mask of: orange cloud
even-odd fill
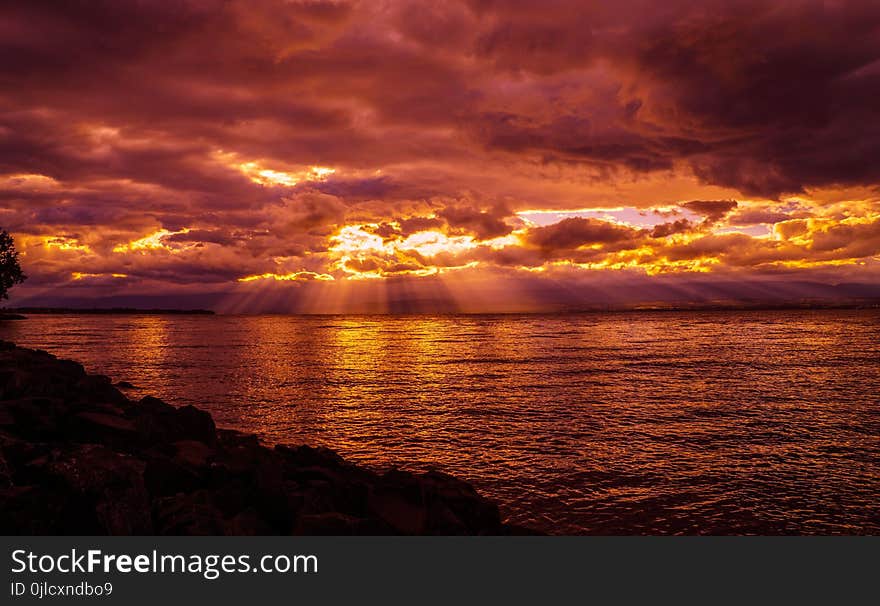
[[[0,225],[14,233],[30,280],[12,294],[23,299],[74,287],[83,298],[277,288],[346,290],[351,283],[467,281],[476,296],[491,280],[531,286],[509,290],[525,299],[579,282],[612,283],[625,275],[661,281],[734,275],[744,280],[774,275],[795,285],[809,278],[828,284],[874,282],[878,253],[880,110],[877,105],[880,11],[873,1],[857,0],[813,10],[809,2],[743,3],[708,0],[700,11],[678,1],[659,8],[628,0],[604,6],[565,0],[538,9],[527,3],[453,2],[415,8],[407,2],[183,1],[177,4],[96,2],[72,11],[7,1],[1,10],[0,53],[17,59],[0,65]]]

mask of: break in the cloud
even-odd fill
[[[0,11],[0,225],[15,233],[31,280],[17,290],[20,301],[232,292],[247,309],[261,309],[263,296],[357,296],[369,278],[417,294],[441,282],[461,299],[484,300],[489,292],[531,300],[563,288],[587,299],[632,278],[652,301],[652,283],[750,283],[797,284],[877,281],[880,249],[880,9],[873,0],[552,1],[368,2],[293,0],[113,1],[54,3],[6,2]]]

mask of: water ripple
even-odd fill
[[[220,424],[257,432],[270,441],[320,443],[373,467],[439,468],[470,480],[499,503],[511,520],[555,533],[879,533],[880,521],[880,314],[876,311],[803,311],[424,317],[45,316],[0,326],[0,337],[82,361],[88,369],[136,384],[134,395],[152,393],[177,404],[193,404],[210,410]]]

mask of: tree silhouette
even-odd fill
[[[7,231],[0,229],[0,300],[7,299],[9,289],[13,286],[21,283],[26,279],[26,275],[22,271],[18,261],[18,253],[15,249],[13,238]]]

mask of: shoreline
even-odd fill
[[[395,469],[380,474],[346,461],[332,450],[320,447],[261,444],[256,435],[216,427],[210,414],[192,406],[175,407],[149,395],[136,402],[128,399],[106,376],[87,374],[81,365],[40,350],[27,349],[0,340],[0,532],[15,535],[483,535],[538,534],[530,530],[502,522],[497,504],[483,497],[467,482],[437,471],[416,474]]]
[[[176,309],[154,308],[111,307],[103,308],[78,308],[56,307],[16,307],[0,309],[0,316],[6,316],[27,314],[34,315],[200,315],[213,316],[216,312],[206,309]]]

